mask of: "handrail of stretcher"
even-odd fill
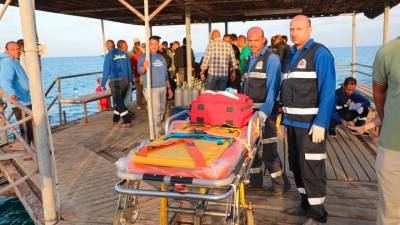
[[[187,199],[200,200],[217,201],[225,199],[232,195],[235,191],[237,186],[235,184],[231,184],[228,191],[221,194],[202,194],[190,193],[178,192],[164,191],[150,190],[132,189],[128,189],[122,188],[122,185],[127,181],[125,180],[120,180],[115,186],[115,191],[121,194],[136,195],[142,196],[157,197],[162,197],[178,199]]]

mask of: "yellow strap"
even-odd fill
[[[282,118],[282,114],[280,114],[277,116],[276,125],[277,133],[280,134],[280,126]]]

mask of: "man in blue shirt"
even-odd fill
[[[151,84],[153,116],[154,121],[155,125],[155,136],[158,137],[161,135],[161,123],[165,112],[166,100],[166,94],[168,89],[168,98],[173,98],[173,93],[169,82],[167,62],[162,54],[158,53],[159,47],[159,38],[155,36],[151,36],[149,41],[150,43],[150,61],[145,60],[145,54],[142,54],[139,60],[138,67],[138,71],[142,76],[144,92],[147,99],[150,97],[147,94],[147,78],[146,73],[147,69],[151,66],[150,73],[151,71]]]
[[[268,49],[262,28],[258,27],[251,27],[247,33],[249,46],[251,51],[244,75],[245,79],[244,88],[244,93],[252,98],[255,110],[258,110],[262,119],[264,124],[263,133],[263,138],[267,139],[277,136],[276,127],[276,117],[274,107],[279,91],[281,79],[281,66],[278,56]],[[252,166],[250,183],[252,187],[262,188],[263,180],[262,161],[268,170],[272,179],[272,186],[266,190],[268,195],[283,195],[289,188],[289,182],[282,170],[282,164],[277,149],[277,143],[263,144],[262,160],[258,158],[255,159]]]
[[[366,98],[359,94],[355,92],[357,83],[356,79],[352,77],[349,77],[345,79],[343,86],[336,90],[335,95],[335,103],[332,112],[331,121],[329,131],[330,136],[336,136],[336,125],[341,124],[346,127],[351,125],[350,121],[354,121],[354,126],[362,126],[366,123],[369,110],[370,102]]]
[[[122,117],[123,123],[118,126],[127,128],[130,127],[131,117],[129,114],[128,110],[124,103],[124,99],[128,90],[129,85],[132,81],[132,73],[131,68],[130,59],[127,53],[119,49],[113,48],[105,55],[103,70],[103,78],[101,86],[105,90],[106,83],[108,79],[111,79],[109,83],[113,99],[114,109],[113,121],[116,125]]]
[[[308,225],[314,225],[327,222],[327,213],[324,206],[326,191],[325,159],[327,158],[325,136],[326,131],[329,127],[332,109],[334,104],[335,86],[335,72],[334,59],[327,48],[311,39],[311,20],[306,16],[300,15],[294,17],[290,24],[290,32],[291,38],[294,44],[283,65],[283,75],[281,89],[281,99],[283,107],[283,124],[287,126],[287,131],[289,158],[290,169],[293,171],[297,188],[301,196],[301,206],[296,213],[305,213],[309,219],[303,224]]]
[[[31,101],[29,87],[29,81],[27,76],[18,59],[20,55],[21,51],[19,47],[16,42],[11,41],[6,44],[6,53],[5,57],[1,60],[0,71],[0,85],[4,93],[8,98],[7,100],[9,104],[13,104],[17,101],[22,104],[31,109]],[[26,133],[23,125],[20,126],[20,131],[22,136],[26,138],[27,143],[30,144],[33,140],[33,131],[32,122],[30,120],[26,124]],[[14,114],[18,120],[22,120],[22,111],[17,107],[13,107]]]

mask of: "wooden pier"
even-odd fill
[[[118,179],[114,164],[115,160],[124,155],[133,147],[139,144],[141,140],[148,137],[147,118],[147,112],[143,110],[137,112],[132,124],[132,128],[118,128],[111,122],[112,112],[102,112],[90,117],[88,124],[78,121],[53,131],[53,138],[60,193],[61,211],[61,224],[80,224],[84,225],[93,224],[111,224],[119,196],[114,191],[114,186]],[[347,130],[339,129],[336,137],[328,137],[328,158],[326,162],[326,169],[328,181],[326,206],[330,216],[327,224],[342,225],[362,224],[375,224],[376,207],[378,198],[376,179],[374,168],[375,153],[374,146],[365,139],[351,134]],[[255,209],[255,216],[256,224],[300,224],[306,218],[290,215],[286,211],[299,205],[299,198],[286,158],[285,169],[291,179],[292,185],[290,191],[283,198],[267,197],[260,191],[254,191],[247,193],[247,198],[252,202]],[[16,193],[30,214],[38,220],[42,221],[40,202],[39,174],[35,174],[32,178],[17,186]],[[160,199],[141,197],[139,218],[136,224],[142,225],[158,224]],[[9,160],[0,163],[2,169],[8,180],[14,180],[28,173],[34,168],[33,161]],[[11,144],[2,148],[3,151],[18,149],[19,145]],[[283,159],[285,146],[282,138],[278,146]],[[268,178],[264,184],[268,186]]]

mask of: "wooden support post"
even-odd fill
[[[209,21],[208,24],[208,38],[211,39],[212,25],[211,21]]]
[[[149,20],[152,20],[153,18],[154,17],[163,9],[173,0],[165,0],[162,4],[149,15]]]
[[[51,136],[46,105],[44,101],[44,98],[38,52],[38,44],[34,8],[32,0],[18,0],[22,26],[22,30],[25,47],[25,52],[27,72],[29,74],[30,82],[29,81],[31,98],[33,109],[32,109],[34,120],[34,131],[35,145],[37,152],[40,176],[41,188],[45,225],[55,225],[58,221],[54,185],[50,153],[52,146]]]
[[[384,3],[384,17],[383,34],[383,44],[387,43],[389,40],[389,25],[390,9],[390,5],[389,1],[385,0]]]
[[[352,77],[355,78],[356,76],[356,43],[356,14],[354,13],[352,17],[352,64],[351,62],[352,66],[351,73],[352,71]]]
[[[101,19],[101,23],[102,37],[102,41],[103,51],[104,55],[107,53],[105,36],[104,23],[103,19]]]
[[[144,14],[142,14],[127,2],[124,0],[118,0],[118,1],[131,11],[133,13],[138,16],[138,17],[144,21],[145,19],[143,15]]]
[[[151,67],[149,67],[146,72],[146,76],[147,84],[146,91],[148,111],[149,124],[150,134],[150,139],[153,140],[155,139],[155,130],[153,112],[153,103],[151,87]],[[149,35],[150,31],[149,20],[149,11],[148,0],[144,0],[144,10],[145,16],[144,14],[145,29],[146,49],[146,60],[150,61],[150,52]]]
[[[5,130],[1,132],[1,139],[2,143],[0,144],[4,144],[8,143],[7,132],[6,130]],[[0,114],[4,115],[5,108],[4,107],[3,99],[0,96]],[[6,126],[4,121],[2,120],[0,120],[0,125],[2,128]]]
[[[191,19],[190,8],[191,7],[187,6],[185,8],[185,15],[186,35],[186,46],[187,66],[187,77],[188,87],[191,88],[192,88],[193,84],[192,83],[192,57],[191,38]]]
[[[62,110],[61,95],[61,81],[60,79],[56,82],[58,82],[58,89],[57,96],[58,102],[59,118],[59,123],[61,127],[62,125]]]
[[[225,34],[228,34],[228,22],[227,21],[223,24],[225,24]]]
[[[8,7],[12,0],[7,0],[4,4],[0,12],[0,20],[1,20],[5,13]]]

